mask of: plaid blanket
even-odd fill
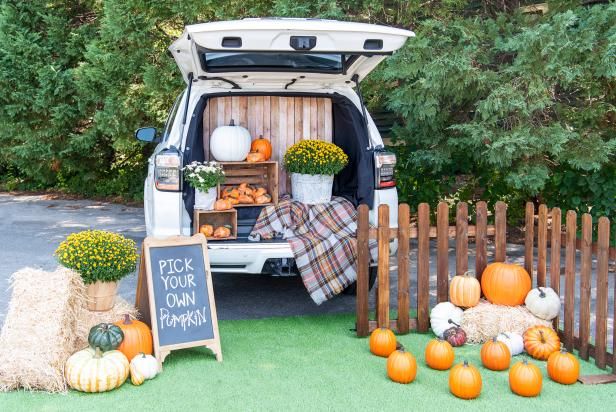
[[[331,202],[325,204],[309,205],[284,199],[277,205],[263,208],[249,238],[255,240],[282,237],[288,240],[305,287],[315,303],[320,304],[338,294],[356,280],[356,228],[356,211],[353,205],[344,198],[334,197]],[[376,242],[371,242],[371,250],[373,257],[376,252]]]

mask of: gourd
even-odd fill
[[[443,332],[443,338],[454,347],[458,347],[464,345],[467,339],[466,332],[456,323],[452,321],[452,323],[454,326],[448,329]]]
[[[567,385],[575,383],[579,379],[580,367],[579,362],[575,356],[563,349],[560,351],[555,351],[548,357],[547,368],[548,375],[553,381]]]
[[[526,397],[533,397],[540,394],[542,387],[542,377],[540,369],[535,365],[525,360],[518,362],[512,366],[509,372],[509,384],[512,392],[518,395]]]
[[[212,236],[214,232],[214,228],[213,226],[208,224],[205,224],[200,226],[199,231],[202,234],[207,237],[211,237]]]
[[[129,363],[125,355],[121,352],[116,350],[112,350],[104,352],[98,347],[95,349],[89,347],[71,355],[65,365],[65,375],[68,385],[73,389],[84,392],[103,392],[115,389],[123,384],[127,378],[129,373]]]
[[[530,291],[526,297],[525,304],[528,310],[537,317],[546,320],[551,320],[558,316],[560,312],[561,303],[560,298],[552,288],[538,287]]]
[[[265,157],[263,153],[257,152],[251,152],[247,154],[246,160],[247,162],[251,162],[252,163],[265,161]]]
[[[441,302],[432,309],[430,313],[430,319],[431,327],[435,335],[442,338],[444,331],[450,328],[455,324],[459,324],[461,323],[463,311],[449,302]]]
[[[104,352],[117,349],[121,344],[124,337],[123,331],[117,326],[111,323],[101,323],[94,326],[89,330],[88,341],[89,345],[93,348],[99,348]]]
[[[242,195],[244,194],[240,195],[238,199],[240,204],[253,204],[255,203],[255,199],[252,196],[248,195]]]
[[[370,350],[374,355],[384,357],[388,357],[392,352],[396,350],[396,338],[394,334],[390,329],[384,328],[376,328],[371,334],[369,340],[369,346]]]
[[[225,238],[230,237],[231,233],[230,229],[228,227],[222,226],[221,227],[217,227],[214,232],[213,235],[214,238]]]
[[[236,126],[233,119],[230,120],[230,125],[217,127],[213,132],[210,138],[210,151],[214,158],[219,161],[243,161],[247,156],[250,151],[251,139],[249,131],[245,128],[240,126]]]
[[[253,192],[253,196],[256,198],[260,196],[268,194],[267,193],[267,189],[263,187],[257,187]]]
[[[453,367],[450,372],[449,377],[449,388],[451,393],[455,396],[462,399],[472,399],[476,398],[480,395],[482,387],[482,378],[477,368],[465,361],[464,362]]]
[[[255,199],[255,203],[257,204],[261,204],[270,203],[272,200],[270,195],[269,194],[266,194],[258,196]]]
[[[396,350],[390,354],[387,360],[386,367],[388,376],[392,381],[404,384],[407,384],[411,382],[415,379],[417,371],[417,365],[415,357],[411,353],[407,352],[403,349]]]
[[[131,319],[130,315],[125,314],[124,319],[114,324],[122,329],[125,338],[117,349],[123,353],[127,358],[130,361],[140,353],[151,355],[153,347],[152,336],[150,329],[146,324],[136,319]]]
[[[504,332],[497,335],[497,340],[502,342],[506,344],[510,350],[511,356],[516,356],[524,351],[524,340],[522,336],[514,332]]]
[[[227,210],[232,208],[232,203],[227,199],[219,199],[215,201],[214,206],[214,210],[218,211]]]
[[[152,355],[148,354],[140,353],[131,360],[130,367],[131,383],[136,386],[141,385],[145,380],[152,379],[159,373],[159,365],[157,360]]]
[[[446,341],[439,338],[431,340],[426,347],[425,352],[425,359],[427,366],[433,369],[440,370],[447,370],[453,365],[455,357],[454,351],[451,345]]]
[[[450,284],[449,294],[451,303],[462,308],[468,308],[476,306],[479,302],[481,293],[481,287],[479,282],[476,277],[467,271],[464,275],[454,276]]]
[[[269,140],[264,138],[260,134],[259,138],[252,141],[251,148],[250,147],[251,152],[257,152],[263,154],[263,160],[270,160],[272,153],[272,146]]]
[[[523,336],[525,349],[528,354],[534,358],[540,360],[547,360],[552,353],[560,349],[560,339],[555,331],[550,328],[545,326],[536,326],[527,329]]]
[[[480,354],[483,366],[490,370],[499,371],[505,370],[509,367],[511,359],[511,354],[506,344],[500,341],[496,337],[484,343],[481,349]]]
[[[529,275],[524,268],[518,265],[498,262],[488,265],[482,274],[481,281],[481,287],[487,300],[494,304],[510,306],[517,306],[523,304],[526,297],[531,288],[531,280]]]

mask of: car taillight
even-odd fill
[[[170,148],[162,151],[155,157],[155,171],[154,169],[155,185],[156,189],[160,191],[170,191],[177,192],[182,191],[182,177],[181,173],[182,163],[181,152],[175,148]]]
[[[394,172],[396,161],[396,157],[394,153],[385,151],[378,152],[375,152],[374,156],[375,172],[375,189],[383,189],[395,187],[396,183],[394,177]]]

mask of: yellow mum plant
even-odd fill
[[[97,281],[108,282],[116,281],[133,272],[136,267],[137,255],[135,242],[119,234],[100,230],[88,230],[69,235],[59,246],[55,252],[58,261],[64,266],[80,273],[85,284],[90,284]]]
[[[301,140],[301,141],[289,147],[284,156],[284,165],[287,171],[293,173],[297,173],[315,175],[334,175],[341,171],[348,163],[348,157],[341,148],[334,144],[319,140]]]

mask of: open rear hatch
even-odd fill
[[[206,23],[187,26],[184,32],[169,48],[177,63],[186,82],[191,72],[194,79],[218,81],[223,78],[242,88],[251,85],[287,84],[294,80],[299,84],[320,87],[351,83],[354,75],[359,82],[367,75],[387,56],[402,47],[407,38],[415,36],[413,32],[396,28],[367,24],[314,19],[264,18]]]

